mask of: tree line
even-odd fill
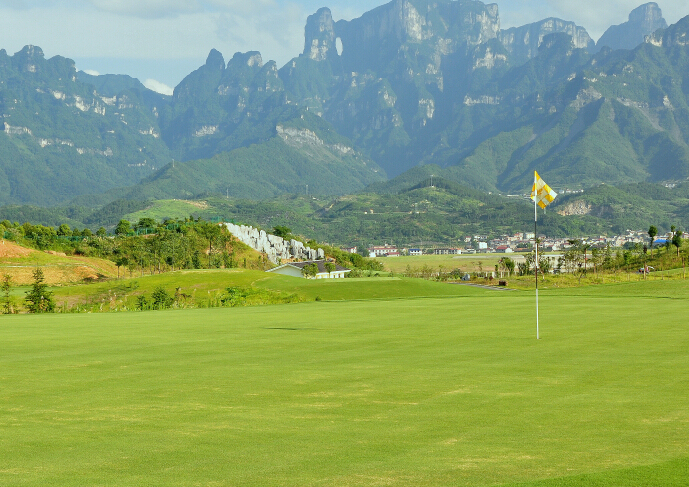
[[[76,255],[109,259],[116,265],[118,278],[122,277],[167,272],[183,269],[242,268],[265,270],[273,266],[267,256],[255,253],[231,234],[225,226],[198,218],[190,217],[186,219],[168,219],[160,223],[151,218],[141,218],[135,223],[123,219],[119,221],[112,233],[107,233],[103,227],[93,234],[89,229],[77,230],[63,224],[56,228],[40,225],[12,223],[7,220],[0,222],[0,234],[3,238],[31,248],[63,252],[67,255]],[[286,227],[276,227],[273,233],[299,239],[312,248],[322,248],[326,256],[337,264],[358,270],[382,270],[382,263],[332,247],[320,245],[313,240],[307,241],[291,234],[291,230]],[[30,312],[49,312],[54,310],[42,272],[39,268],[40,275],[34,275],[34,294],[25,300],[25,308]],[[4,275],[0,282],[0,291],[4,292],[7,313],[12,312],[10,294],[12,284],[10,275]],[[156,307],[167,301],[160,296],[152,296]],[[333,269],[335,265],[329,262]]]

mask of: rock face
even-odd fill
[[[659,30],[646,37],[645,42],[658,46],[675,47],[683,47],[689,45],[689,15],[668,28],[663,30]]]
[[[537,55],[544,38],[548,35],[554,33],[566,33],[572,37],[573,47],[592,50],[596,45],[584,28],[578,26],[572,22],[565,21],[554,18],[550,18],[542,21],[526,25],[521,27],[511,28],[500,32],[500,39],[503,45],[512,56],[511,64],[518,65],[524,63]]]
[[[602,35],[596,46],[599,49],[605,46],[615,49],[633,49],[644,42],[646,36],[649,36],[659,29],[663,29],[667,28],[667,24],[657,3],[651,2],[634,9],[629,16],[629,20],[623,24],[612,26]]]
[[[496,38],[500,29],[498,9],[496,4],[485,5],[480,2],[471,2],[442,0],[434,3],[428,2],[412,2],[408,0],[394,0],[350,21],[339,20],[335,25],[335,38],[340,38],[342,42],[342,58],[345,71],[364,71],[368,69],[376,69],[396,58],[405,44],[431,42],[441,54],[449,54],[464,44],[474,46]]]
[[[322,249],[312,249],[306,246],[301,242],[293,239],[288,241],[282,238],[248,226],[225,223],[228,231],[242,242],[252,248],[267,255],[271,262],[278,264],[283,260],[297,259],[298,260],[318,260],[324,258],[324,253]]]
[[[315,61],[323,61],[332,59],[337,57],[335,31],[331,11],[327,8],[321,8],[314,14],[308,17],[305,29],[305,40],[304,55]]]

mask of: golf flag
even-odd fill
[[[542,208],[545,209],[546,206],[554,200],[557,195],[543,180],[535,170],[534,173],[534,181],[531,195],[531,199]]]

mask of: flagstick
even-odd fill
[[[535,273],[536,295],[536,314],[537,336],[537,340],[541,339],[540,338],[539,333],[539,313],[538,290],[538,270],[539,266],[538,255],[538,250],[537,227],[537,198],[534,199],[534,216],[535,230],[534,234],[535,252]]]

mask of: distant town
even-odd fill
[[[487,253],[509,253],[529,251],[533,248],[534,233],[517,233],[513,235],[503,235],[497,238],[490,239],[484,235],[476,235],[464,237],[464,247],[449,247],[409,248],[386,244],[379,246],[372,246],[367,249],[369,257],[391,257],[429,255],[453,255]],[[650,239],[647,231],[635,231],[629,230],[626,234],[612,237],[600,236],[579,239],[581,243],[594,247],[605,248],[603,247],[620,248],[629,247],[636,244],[650,244]],[[570,239],[539,236],[539,250],[547,252],[556,252],[565,250],[572,246]],[[653,242],[653,247],[665,245],[672,237],[670,233],[666,235],[657,235]],[[342,249],[351,253],[358,253],[359,249],[356,246]],[[689,233],[683,233],[682,238],[689,239]]]

